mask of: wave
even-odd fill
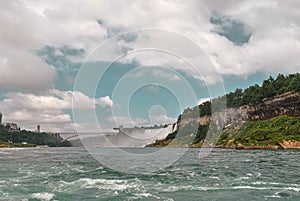
[[[300,188],[294,187],[264,187],[246,186],[241,186],[223,187],[215,187],[199,186],[195,186],[190,185],[186,186],[171,186],[167,188],[164,189],[163,192],[169,192],[188,191],[211,191],[230,190],[268,190],[287,191],[291,191],[300,192]]]
[[[31,196],[31,198],[38,199],[42,201],[49,201],[53,199],[55,195],[55,194],[44,192],[40,192],[42,193],[33,193]]]
[[[128,189],[138,188],[140,185],[140,181],[136,179],[132,180],[133,181],[128,180],[108,179],[96,179],[86,178],[82,178],[71,182],[60,181],[60,182],[64,188],[68,186],[72,188],[75,186],[76,186],[79,188],[96,188],[105,190],[116,191],[122,191]]]

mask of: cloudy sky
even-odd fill
[[[70,131],[76,128],[80,130],[109,130],[116,125],[142,125],[174,122],[183,109],[194,105],[211,97],[215,97],[238,87],[244,88],[252,84],[259,83],[270,75],[294,73],[300,71],[300,2],[296,0],[266,0],[256,1],[226,0],[193,0],[189,1],[173,0],[142,1],[134,0],[91,0],[87,1],[79,0],[66,1],[44,0],[15,0],[11,1],[1,1],[0,34],[0,108],[5,122],[16,122],[23,128],[34,130],[37,124],[41,125],[43,131]]]

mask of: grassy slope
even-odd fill
[[[270,119],[251,122],[247,122],[241,123],[237,125],[233,125],[223,130],[223,131],[217,143],[217,146],[229,146],[237,145],[240,143],[246,146],[264,146],[279,145],[279,143],[285,140],[293,140],[300,141],[300,117],[294,117],[281,116]],[[148,146],[153,147],[162,147],[166,146],[177,147],[183,147],[188,146],[183,141],[179,139],[174,136],[176,139],[169,139],[158,141]],[[201,147],[204,141],[195,140],[192,147]]]
[[[234,127],[230,127],[224,130],[218,142],[218,145],[236,145],[240,143],[247,146],[258,146],[277,145],[284,140],[295,140],[300,141],[300,130],[299,132],[300,124],[300,117],[293,117],[282,116],[266,120],[251,122],[245,122],[241,125]]]
[[[278,117],[269,120],[252,122],[246,122],[241,125],[232,126],[224,130],[218,143],[220,145],[227,145],[228,141],[231,141],[233,145],[240,143],[251,146],[256,146],[275,145],[284,140],[296,140],[300,141],[299,135],[299,124],[300,120],[299,117]],[[257,85],[251,86],[244,90],[238,89],[223,96],[212,100],[217,106],[226,100],[227,108],[238,107],[244,105],[261,103],[264,98],[271,98],[275,96],[289,91],[300,92],[300,74],[297,73],[286,76],[279,74],[275,79],[271,77],[263,82],[261,86]],[[196,132],[197,125],[194,120],[188,124],[180,128],[180,132],[174,132],[168,135],[168,137],[164,140],[158,141],[151,145],[155,147],[166,146],[171,143],[175,146],[186,146],[187,138],[190,133],[195,133],[194,137],[193,146],[197,147],[201,146],[205,137],[207,130],[205,127],[200,126]],[[206,102],[201,105],[185,109],[183,113],[179,116],[178,121],[183,117],[183,119],[195,119],[200,116],[211,115],[211,102]],[[219,111],[223,108],[214,108],[214,111]]]

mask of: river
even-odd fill
[[[199,158],[199,149],[189,149],[183,157],[172,165],[158,172],[152,172],[140,174],[129,174],[116,171],[102,165],[91,157],[87,151],[82,148],[16,148],[11,149],[0,149],[0,200],[7,201],[66,201],[105,200],[109,201],[118,200],[164,200],[168,201],[177,200],[187,201],[210,200],[287,200],[300,200],[300,151],[290,150],[244,150],[214,149],[206,158]],[[155,150],[150,148],[140,149],[131,148],[129,152],[138,152],[142,150]],[[175,154],[181,150],[173,148],[169,151]]]

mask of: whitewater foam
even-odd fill
[[[188,185],[186,186],[171,186],[163,190],[163,192],[175,192],[185,190],[190,190],[205,191],[209,191],[228,190],[269,190],[286,191],[288,190],[298,192],[300,191],[300,188],[292,187],[264,187],[246,186],[240,186],[222,187],[214,187],[198,186],[194,186]]]
[[[72,187],[77,186],[80,188],[96,188],[105,190],[118,191],[122,191],[128,189],[135,189],[139,187],[139,180],[128,181],[128,180],[107,179],[97,179],[85,178],[81,178],[81,179],[71,182],[69,182],[61,181],[63,187],[68,186]]]
[[[42,193],[33,193],[31,196],[31,198],[40,199],[42,201],[49,201],[53,199],[55,195],[55,194],[44,192],[40,192]]]

